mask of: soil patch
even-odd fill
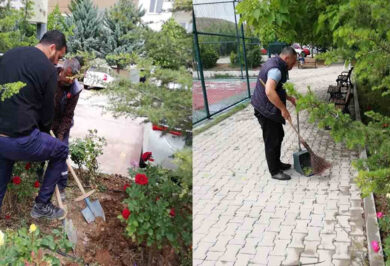
[[[125,224],[120,222],[118,218],[124,208],[122,201],[126,198],[126,194],[123,189],[124,185],[129,182],[128,178],[118,175],[101,175],[97,178],[98,182],[96,191],[90,198],[91,202],[98,199],[104,209],[106,220],[105,222],[99,218],[94,222],[88,224],[80,211],[86,207],[85,201],[77,202],[73,200],[80,196],[80,192],[71,178],[66,191],[67,195],[66,205],[68,210],[68,214],[67,218],[71,219],[77,231],[78,241],[74,253],[69,255],[79,258],[86,264],[92,265],[97,263],[102,266],[107,265],[148,265],[148,260],[149,248],[137,244],[125,236]],[[53,229],[62,227],[61,221],[35,220],[30,217],[30,211],[33,204],[33,199],[32,199],[24,205],[20,204],[6,209],[0,220],[0,227],[3,229],[8,228],[15,229],[35,223],[43,233],[50,233]],[[154,250],[154,260],[150,263],[153,265],[180,265],[177,255],[173,253],[172,249],[168,247],[162,251]],[[71,260],[59,255],[58,256],[64,265],[76,265],[71,263]],[[88,192],[93,188],[84,188]],[[78,175],[83,175],[78,170]]]

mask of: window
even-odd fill
[[[149,12],[152,13],[161,13],[162,11],[163,0],[150,0],[150,5]]]

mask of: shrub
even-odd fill
[[[254,68],[259,66],[262,62],[261,51],[259,47],[256,46],[246,51],[248,52],[246,53],[247,61],[247,67],[250,68]],[[240,66],[238,56],[235,52],[232,51],[230,55],[230,61],[232,66]],[[243,55],[243,51],[242,48],[240,52],[241,54],[241,65],[245,67],[245,64]]]
[[[262,62],[261,51],[259,47],[254,47],[254,48],[249,50],[247,53],[247,60],[248,68],[254,68],[260,66]]]
[[[151,248],[151,253],[155,248],[160,249],[166,246],[171,246],[179,254],[181,258],[188,257],[188,252],[191,248],[192,238],[192,197],[190,179],[192,175],[192,156],[187,152],[183,152],[176,159],[183,164],[176,170],[172,170],[164,169],[159,166],[148,165],[146,168],[136,170],[130,169],[130,175],[135,176],[134,181],[130,185],[126,187],[126,191],[128,198],[124,200],[125,207],[122,213],[118,218],[122,221],[126,223],[126,235],[139,244],[145,244]],[[178,173],[182,178],[178,179]]]
[[[96,129],[92,130],[88,130],[89,133],[83,139],[79,138],[70,143],[69,147],[71,159],[77,164],[80,169],[84,166],[87,168],[87,172],[88,182],[94,182],[97,175],[98,165],[97,158],[103,154],[103,148],[106,144],[106,141],[104,137],[98,137]]]
[[[236,66],[239,65],[238,58],[238,56],[233,50],[230,55],[230,63],[232,66]]]
[[[0,265],[61,265],[60,260],[53,255],[53,251],[61,250],[70,251],[72,248],[72,244],[66,239],[66,235],[58,230],[53,230],[53,234],[49,235],[41,236],[39,229],[32,223],[28,231],[26,227],[21,228],[17,232],[9,230],[4,233],[0,230]]]
[[[217,52],[212,47],[203,45],[203,46],[200,47],[201,61],[202,59],[203,68],[205,69],[209,69],[216,66],[219,56]]]
[[[153,59],[153,64],[165,68],[177,70],[183,66],[187,67],[191,65],[192,58],[191,39],[192,41],[191,35],[187,34],[184,28],[181,26],[172,18],[165,22],[162,26],[161,31],[157,32],[151,31],[147,33],[145,44],[145,48],[147,56]]]
[[[15,204],[23,203],[33,198],[36,193],[39,189],[40,185],[38,179],[37,170],[41,167],[40,163],[20,162],[16,162],[14,165],[13,170],[10,181],[7,186],[7,192],[4,198],[3,203],[4,206],[3,209],[7,213],[15,211]]]

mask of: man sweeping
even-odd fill
[[[70,130],[74,122],[73,118],[75,109],[79,98],[79,95],[82,90],[82,86],[74,76],[78,74],[80,70],[80,62],[75,58],[65,60],[65,61],[59,73],[57,90],[55,97],[55,111],[52,129],[57,138],[67,146],[69,145],[69,138]],[[65,190],[67,185],[68,173],[66,161],[65,160],[61,166],[61,176],[59,180],[58,185],[62,201],[66,201]]]
[[[283,85],[288,79],[288,72],[295,64],[297,59],[297,55],[295,51],[292,47],[285,47],[279,55],[269,59],[262,67],[259,74],[256,86],[251,102],[254,108],[254,114],[260,123],[263,133],[263,137],[265,145],[265,153],[269,171],[273,179],[280,180],[288,180],[292,178],[287,174],[283,172],[291,168],[291,164],[283,163],[280,161],[281,147],[284,135],[283,124],[285,124],[285,120],[291,120],[290,114],[286,107],[286,99],[295,105],[295,99],[287,95],[286,91],[284,90]]]

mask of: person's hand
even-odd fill
[[[281,114],[283,118],[291,123],[291,117],[289,111],[288,112],[287,108],[285,108],[281,110]]]
[[[296,99],[293,97],[289,97],[288,101],[289,100],[295,107],[296,105]]]

